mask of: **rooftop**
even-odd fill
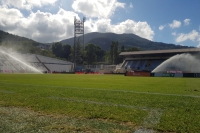
[[[165,54],[170,53],[178,53],[176,54],[181,53],[193,53],[200,52],[200,48],[189,48],[187,49],[176,49],[162,50],[157,50],[143,51],[138,51],[126,52],[122,52],[118,55],[126,56],[127,55],[140,55],[155,54],[162,54],[167,53]]]

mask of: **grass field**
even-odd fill
[[[0,74],[0,132],[48,132],[117,132],[121,133],[132,132],[138,133],[145,132],[200,132],[200,79],[196,78],[173,78],[141,77],[128,77],[121,75],[93,75],[51,74]]]

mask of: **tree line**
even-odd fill
[[[119,47],[118,42],[116,41],[112,41],[112,42],[110,45],[110,50],[108,51],[106,51],[102,49],[97,45],[92,43],[88,43],[84,48],[81,44],[82,43],[77,42],[76,46],[76,50],[75,54],[76,58],[76,64],[81,65],[92,65],[100,63],[111,64],[118,64],[123,62],[123,58],[119,56],[120,52],[133,51],[138,51],[141,49],[134,47],[132,47],[125,49],[124,45],[123,45]],[[52,44],[52,50],[53,54],[61,59],[63,59],[69,61],[74,62],[74,47],[68,44],[64,44],[64,46],[61,42],[57,42]]]

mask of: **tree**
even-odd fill
[[[54,55],[58,57],[66,60],[70,60],[71,48],[71,46],[67,44],[66,45],[62,45],[62,43],[61,42],[57,42],[53,44],[52,47],[52,51]]]
[[[64,58],[66,58],[69,62],[70,58],[71,50],[71,46],[68,44],[62,46],[63,48],[62,47],[63,50]]]
[[[103,62],[104,60],[104,58],[106,51],[103,50],[103,48],[102,50],[100,46],[96,45],[95,44],[96,48],[96,52],[95,52],[97,56],[97,62]]]
[[[117,64],[118,62],[118,55],[119,57],[118,48],[118,41],[114,42],[116,41],[112,41],[111,45],[110,46],[110,63],[113,64]]]
[[[135,51],[141,51],[141,49],[136,47],[131,47],[125,50],[126,52]]]
[[[117,64],[122,63],[124,59],[121,55],[120,57],[118,53],[118,57]],[[122,52],[126,51],[125,50],[125,49],[124,45],[122,45],[119,53]]]
[[[71,47],[70,51],[70,55],[69,56],[71,62],[74,62],[74,47]]]
[[[61,42],[57,42],[52,45],[52,50],[53,54],[54,54],[58,57],[62,58],[63,56],[63,50],[62,43]]]
[[[123,44],[121,47],[121,50],[119,51],[124,52],[125,50],[125,48]]]
[[[105,52],[105,51],[101,49],[102,48],[97,45],[90,43],[91,44],[87,44],[85,48],[85,58],[86,64],[96,64],[96,62],[100,62],[104,60]]]
[[[116,42],[114,42],[113,53],[113,64],[117,64],[118,62],[119,57],[118,48],[118,41]]]
[[[83,47],[81,45],[80,40],[79,38],[76,44],[76,48],[75,53],[76,51],[75,55],[76,53],[75,57],[76,55],[76,63],[80,65],[82,65],[84,60],[84,54]]]
[[[110,63],[113,64],[113,55],[114,51],[113,53],[114,49],[114,43],[116,42],[112,41],[112,43],[110,45]]]
[[[96,45],[92,44],[87,44],[85,48],[86,54],[85,58],[86,56],[86,62],[88,65],[91,64],[95,64],[97,60],[97,56],[96,53],[97,49]]]

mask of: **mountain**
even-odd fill
[[[99,45],[102,49],[107,51],[110,49],[110,45],[112,42],[113,41],[118,41],[120,46],[124,45],[126,49],[127,48],[132,47],[137,47],[143,50],[155,50],[170,49],[174,49],[189,48],[191,47],[177,45],[173,44],[168,44],[160,42],[154,42],[138,36],[134,34],[123,34],[107,33],[103,33],[93,32],[84,35],[85,44],[92,43]],[[21,36],[11,34],[0,30],[0,45],[4,45],[19,49],[20,52],[39,53],[38,52],[40,53],[41,48],[46,49],[48,49],[50,45],[45,44],[23,37],[19,37]],[[68,38],[70,39],[61,40],[62,44],[68,44],[73,45],[74,43],[74,38]]]
[[[14,43],[20,43],[18,42],[22,43],[27,42],[25,43],[30,43],[35,46],[41,45],[43,44],[30,39],[16,35],[11,34],[7,32],[5,32],[1,30],[0,31],[0,43],[6,43],[11,42],[9,43],[14,42],[12,43],[16,42]]]
[[[1,30],[0,31],[0,46],[2,46],[8,48],[13,48],[11,49],[19,52],[22,53],[27,53],[38,54],[51,57],[55,57],[54,56],[50,50],[50,45],[48,45],[38,42],[35,41],[27,38],[16,35],[11,34],[7,32],[5,32]],[[47,50],[44,50],[45,49]]]
[[[124,45],[126,49],[127,48],[132,47],[137,47],[143,50],[159,50],[170,49],[174,49],[189,48],[188,46],[184,46],[172,44],[170,44],[159,42],[154,42],[138,36],[134,34],[123,34],[107,33],[103,33],[93,32],[84,35],[84,40],[85,44],[92,43],[99,45],[101,48],[107,51],[110,49],[110,45],[112,42],[113,41],[118,41],[120,46]],[[62,44],[68,44],[73,45],[74,43],[74,38],[70,38],[61,41]]]
[[[35,41],[31,39],[23,37],[16,35],[11,34],[7,32],[3,32],[5,31],[0,30],[0,44],[1,46],[14,47],[27,47],[27,45],[31,47],[37,47],[43,49],[49,49],[50,47],[50,45],[45,44],[38,42]]]

